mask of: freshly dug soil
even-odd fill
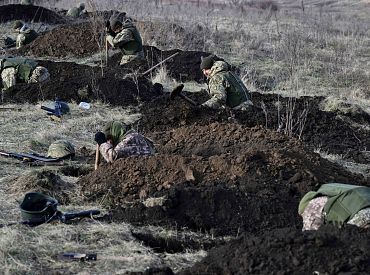
[[[252,93],[252,97],[255,107],[245,112],[240,112],[228,110],[211,110],[203,108],[194,108],[180,98],[171,101],[166,97],[156,98],[142,109],[143,117],[140,124],[144,132],[166,131],[176,127],[195,124],[204,125],[214,122],[236,121],[242,125],[249,127],[260,125],[276,131],[280,128],[280,132],[296,138],[301,134],[301,140],[313,149],[321,149],[322,151],[345,156],[345,158],[361,163],[366,163],[370,161],[369,154],[365,154],[370,146],[370,138],[369,131],[365,129],[370,127],[370,115],[364,112],[356,114],[339,114],[331,112],[324,112],[319,109],[320,102],[325,98],[321,97],[303,97],[298,99],[286,98],[273,94]],[[186,93],[189,97],[199,103],[206,101],[209,97],[205,91],[198,93]],[[293,126],[289,129],[285,120],[290,117]],[[306,118],[302,113],[305,109],[307,113]],[[294,112],[289,111],[294,104]]]
[[[340,229],[330,226],[326,226],[315,232],[307,232],[303,233],[296,229],[290,229],[268,231],[260,236],[256,237],[245,236],[239,240],[231,242],[224,246],[212,250],[207,257],[189,269],[178,273],[183,275],[198,274],[315,274],[367,274],[370,269],[370,231],[361,229],[351,226]]]
[[[148,157],[131,157],[118,160],[111,165],[106,165],[79,180],[83,195],[90,200],[103,200],[108,207],[115,208],[130,201],[135,203],[129,207],[118,207],[113,215],[115,220],[124,220],[128,222],[171,225],[175,224],[197,230],[211,230],[216,234],[235,234],[240,231],[256,232],[270,228],[279,228],[287,225],[296,226],[301,223],[296,213],[299,199],[308,191],[312,190],[327,182],[363,183],[362,177],[350,173],[305,148],[297,140],[288,138],[281,134],[258,127],[254,128],[245,128],[239,125],[230,123],[214,123],[206,126],[192,125],[165,132],[155,133],[151,136],[156,144],[159,154]],[[146,207],[139,201],[152,196],[165,198],[163,206]]]
[[[65,22],[64,18],[55,12],[40,6],[29,5],[12,4],[8,5],[4,5],[0,6],[0,24],[8,21],[17,20],[22,20],[28,22],[32,21],[35,22],[43,22],[53,24],[57,24]]]
[[[18,84],[5,92],[4,97],[4,102],[24,102],[35,103],[41,100],[53,100],[56,98],[66,101],[89,101],[98,100],[115,105],[125,106],[149,100],[156,96],[151,90],[152,86],[150,82],[145,78],[139,77],[130,77],[124,78],[107,68],[104,73],[104,77],[101,76],[100,68],[82,65],[78,65],[74,63],[62,62],[40,61],[39,64],[48,68],[51,75],[51,80],[45,83],[25,84]]]

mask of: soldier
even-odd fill
[[[34,30],[28,27],[26,24],[19,20],[16,20],[14,24],[14,28],[18,33],[17,37],[16,38],[16,48],[18,49],[25,45],[30,43],[35,40],[38,36],[37,32]]]
[[[133,130],[129,130],[129,131],[125,133],[120,142],[114,147],[113,144],[113,137],[110,135],[106,136],[103,132],[97,132],[94,139],[97,143],[97,151],[95,163],[95,169],[97,169],[99,165],[100,161],[100,153],[107,163],[111,163],[120,158],[136,155],[151,155],[155,153],[153,142],[146,138],[142,135]]]
[[[358,186],[346,184],[332,183],[322,185],[317,192],[312,191],[307,193],[300,202],[298,211],[303,219],[303,230],[317,230],[322,224],[329,223],[341,226],[346,223],[358,226],[364,228],[370,228],[370,188],[365,186]]]
[[[123,65],[137,59],[144,59],[144,54],[143,50],[142,39],[139,32],[136,27],[133,23],[131,19],[127,17],[123,13],[123,23],[117,19],[107,21],[107,40],[111,46],[115,48],[119,48],[122,52],[123,56],[119,65]]]
[[[65,159],[68,158],[73,158],[75,155],[75,149],[73,145],[73,144],[66,140],[58,140],[54,142],[49,146],[49,147],[47,155],[48,157],[57,158],[61,158]]]
[[[82,14],[86,12],[85,9],[85,5],[84,3],[80,3],[78,7],[75,7],[71,8],[68,10],[66,15],[72,17],[77,18],[81,16]]]
[[[0,59],[0,68],[2,84],[4,90],[8,89],[13,86],[18,82],[23,83],[34,83],[43,82],[49,79],[50,75],[48,71],[45,67],[38,66],[36,61],[20,57],[10,57],[8,58]]]
[[[230,71],[230,67],[225,61],[216,61],[215,56],[211,55],[201,59],[201,63],[200,68],[205,76],[207,77],[208,89],[211,98],[201,105],[207,107],[214,109],[218,109],[226,105],[236,110],[244,110],[253,105],[250,99],[250,96],[248,90],[245,86],[240,78]]]

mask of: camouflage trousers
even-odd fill
[[[22,34],[18,34],[16,38],[16,48],[18,49],[25,45],[26,36],[25,35],[21,33]]]
[[[353,216],[353,218],[348,221],[348,224],[356,225],[356,226],[364,228],[370,228],[370,208],[366,208],[361,210]]]
[[[136,132],[131,132],[126,134],[124,138],[115,148],[108,142],[101,144],[99,150],[104,159],[109,163],[111,163],[116,159],[130,156],[135,155],[151,155],[155,152],[153,143],[142,135]]]
[[[311,200],[307,205],[302,214],[303,222],[303,226],[302,231],[309,230],[318,230],[320,226],[324,224],[325,220],[325,218],[323,214],[323,211],[324,207],[328,200],[328,197],[324,196],[323,196]]]
[[[126,55],[124,54],[120,62],[120,65],[123,65],[128,63],[134,60],[144,59],[144,52],[142,51],[138,52],[137,54],[133,55]]]
[[[16,83],[16,69],[14,68],[6,68],[1,72],[1,76],[3,87],[5,90],[15,85]]]

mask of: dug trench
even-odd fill
[[[205,126],[191,125],[168,131],[151,134],[157,146],[158,154],[148,157],[131,157],[118,160],[111,165],[104,165],[99,169],[79,179],[78,183],[81,187],[82,193],[88,200],[101,202],[112,210],[112,220],[117,221],[126,221],[137,225],[150,224],[172,227],[174,226],[209,232],[215,235],[237,235],[243,232],[260,234],[267,230],[285,227],[299,228],[302,224],[297,214],[298,201],[305,193],[318,187],[323,183],[332,182],[367,184],[362,177],[346,171],[341,167],[322,158],[301,144],[298,140],[289,138],[279,133],[259,127],[247,128],[237,124],[216,122]]]

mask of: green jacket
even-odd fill
[[[37,66],[37,62],[25,58],[19,57],[11,57],[9,58],[1,59],[1,71],[6,68],[10,68],[11,67],[16,69],[16,79],[22,82],[27,82],[32,73],[32,72]]]
[[[127,131],[126,127],[122,125],[122,123],[115,121],[111,121],[113,122],[110,122],[104,127],[103,132],[104,133],[106,137],[111,136],[112,136],[113,142],[113,147],[115,147],[124,137]]]
[[[349,220],[357,213],[361,210],[365,208],[370,207],[370,188],[365,186],[360,186],[345,184],[335,183],[331,183],[322,185],[318,191],[313,191],[309,192],[304,196],[300,202],[298,213],[302,214],[308,203],[313,199],[320,196],[329,196],[328,201],[325,206],[323,210],[325,214],[325,222],[327,223],[342,224]]]
[[[121,32],[120,32],[114,37],[112,41],[114,45],[114,47],[116,47],[120,48],[122,52],[126,55],[134,55],[143,50],[142,39],[139,32],[136,27],[130,19],[126,19],[126,20],[123,24],[123,28]]]
[[[229,65],[223,61],[216,61],[212,67],[211,72],[208,78],[208,88],[211,99],[202,104],[212,108],[218,108],[226,103],[227,106],[233,108],[246,101],[250,99],[249,95],[248,90],[243,83],[240,78],[230,71]]]

